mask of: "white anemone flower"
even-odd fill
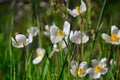
[[[76,44],[86,43],[89,39],[89,38],[85,33],[80,31],[75,31],[73,34],[73,31],[71,31],[70,36],[70,41]]]
[[[82,1],[84,0],[81,0],[81,4],[78,8],[78,6],[74,9],[73,10],[69,9],[67,9],[70,15],[73,15],[71,16],[76,17],[82,13],[86,11],[86,6],[84,2]]]
[[[37,48],[36,53],[37,53],[37,57],[33,60],[33,64],[37,64],[41,62],[44,56],[45,52],[45,50],[41,48]]]
[[[28,44],[32,42],[31,38],[26,38],[26,36],[22,34],[18,34],[15,36],[15,40],[12,36],[12,45],[17,48],[23,48],[23,47],[28,45]]]
[[[120,43],[120,31],[114,24],[111,28],[111,35],[109,36],[108,34],[104,33],[102,34],[102,38],[107,42],[111,43],[112,44],[119,45]]]
[[[77,62],[73,60],[72,59],[70,66],[71,64],[71,68],[70,71],[73,76],[76,77],[76,76],[83,77],[86,75],[87,66],[87,62],[81,62],[78,67],[78,62]]]
[[[50,28],[50,32],[51,36],[50,37],[52,43],[55,44],[63,40],[63,38],[69,35],[70,29],[70,25],[68,21],[65,21],[63,26],[63,30],[59,29],[56,25],[52,25]]]
[[[106,66],[107,64],[107,59],[106,58],[102,58],[100,62],[99,62],[95,59],[92,60],[92,62],[93,68],[88,68],[86,72],[88,72],[86,73],[90,75],[90,79],[97,79],[101,77],[101,75],[105,75],[107,73],[108,69]]]

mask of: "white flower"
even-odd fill
[[[78,8],[78,6],[74,9],[73,10],[69,9],[67,9],[70,15],[73,15],[71,16],[76,17],[82,13],[86,11],[86,6],[84,2],[82,1],[84,0],[81,0],[81,4]]]
[[[48,25],[45,25],[45,28],[44,35],[49,36],[50,36],[50,29]],[[54,24],[53,23],[53,25],[54,25]]]
[[[118,29],[114,24],[111,28],[111,36],[109,36],[109,35],[104,33],[102,34],[102,38],[107,42],[111,43],[112,44],[119,45],[120,43],[120,30],[118,30]]]
[[[63,40],[59,42],[59,45],[57,46],[57,44],[53,44],[53,51],[54,51],[58,52],[59,50],[59,48],[58,47],[59,46],[61,48],[63,49],[67,47],[66,46],[65,40],[64,42]]]
[[[62,41],[62,40],[64,37],[69,35],[70,29],[70,25],[68,21],[65,21],[63,27],[63,31],[56,26],[57,25],[52,25],[50,28],[50,34],[51,34],[50,38],[52,43],[55,44],[61,41]]]
[[[89,38],[84,32],[76,31],[73,33],[73,31],[71,31],[70,36],[70,41],[76,44],[86,43],[89,39]]]
[[[107,59],[106,58],[102,58],[100,62],[99,62],[95,59],[92,60],[92,62],[93,68],[88,68],[86,72],[90,75],[90,79],[96,79],[100,78],[101,74],[104,75],[107,73],[108,69],[106,66],[107,65],[106,61],[107,63]]]
[[[33,35],[31,36],[36,36],[38,34],[39,30],[37,27],[32,27],[28,29],[27,28],[27,33]]]
[[[112,65],[116,65],[117,64],[115,60],[111,59],[110,62],[111,67]]]
[[[33,41],[28,38],[26,38],[26,36],[22,34],[18,34],[15,36],[15,40],[12,36],[12,45],[17,48],[23,48],[23,47],[28,45],[28,44],[32,42]]]
[[[45,50],[41,48],[39,48],[36,50],[37,56],[33,61],[33,64],[37,64],[41,62],[44,56],[45,52]]]
[[[28,29],[27,28],[27,32],[29,36],[29,38],[31,41],[32,42],[33,41],[33,37],[37,35],[39,31],[40,30],[36,27],[32,27]]]
[[[76,76],[83,77],[86,75],[87,66],[87,62],[81,62],[79,66],[78,67],[78,62],[77,62],[73,60],[72,59],[70,66],[71,64],[71,68],[70,71],[73,76],[76,77]]]

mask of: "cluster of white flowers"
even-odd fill
[[[61,48],[63,49],[66,48],[69,42],[69,39],[72,43],[77,44],[83,44],[89,41],[89,37],[85,34],[86,33],[79,30],[74,30],[76,31],[71,30],[70,32],[70,26],[71,26],[69,22],[67,21],[65,21],[63,26],[63,30],[62,30],[54,23],[50,26],[46,25],[45,28],[44,35],[49,36],[50,36],[51,43],[53,44],[53,51],[59,52],[59,48],[58,43],[59,43]],[[100,60],[100,62],[95,59],[92,60],[92,63],[93,67],[89,68],[88,69],[87,62],[84,61],[79,64],[78,63],[78,62],[74,60],[72,60],[70,65],[71,67],[70,71],[73,76],[76,77],[76,76],[81,77],[85,77],[88,73],[90,77],[90,79],[97,79],[101,77],[101,75],[105,75],[106,74],[108,70],[107,65],[107,60],[108,59],[104,58]],[[36,27],[32,27],[27,30],[28,35],[28,39],[24,34],[19,34],[15,35],[15,38],[12,37],[12,45],[17,48],[22,48],[26,46],[31,43],[32,43],[33,39],[33,37],[37,35],[39,31],[40,30]],[[117,45],[120,44],[120,31],[114,24],[111,28],[111,36],[108,35],[104,33],[102,34],[102,38],[107,42]],[[78,16],[86,11],[86,7],[85,3],[81,0],[81,4],[78,8],[78,6],[74,9],[72,10],[68,8],[67,10],[69,14],[73,16],[73,17],[77,17]],[[33,64],[37,64],[41,62],[44,56],[45,52],[46,51],[42,48],[38,48],[36,49],[37,57],[33,60]],[[110,65],[114,64],[115,66],[116,62],[113,60],[111,60],[110,63]]]
[[[61,45],[62,50],[64,47],[65,49],[68,43],[68,38],[69,38],[71,42],[77,44],[81,44],[82,42],[82,44],[87,42],[89,39],[89,37],[83,32],[75,30],[77,31],[74,31],[74,34],[72,30],[70,33],[70,23],[67,21],[65,21],[63,26],[63,30],[59,29],[55,24],[55,23],[51,26],[50,27],[47,25],[46,24],[44,33],[46,36],[50,36],[50,39],[53,44],[53,50],[55,51],[59,51],[58,46],[57,48],[57,43],[60,43]]]
[[[15,36],[15,40],[12,36],[12,45],[17,48],[22,48],[26,46],[31,43],[32,43],[33,39],[33,37],[37,35],[39,31],[40,30],[36,27],[32,27],[28,29],[27,28],[28,38],[25,38],[27,37],[23,34],[16,34]],[[41,48],[37,48],[36,52],[37,54],[37,59],[36,57],[33,61],[33,64],[39,64],[37,63],[41,62],[41,60],[42,60],[44,56],[45,50]]]
[[[30,43],[32,43],[33,39],[33,37],[37,35],[39,30],[38,29],[37,27],[32,27],[27,30],[28,36],[28,38],[25,38],[27,37],[23,34],[16,34],[15,36],[15,40],[12,36],[12,45],[17,48],[22,48],[26,46]]]
[[[102,58],[100,61],[100,62],[95,59],[92,60],[92,63],[93,67],[89,68],[88,69],[87,62],[81,62],[78,67],[78,62],[73,60],[72,59],[70,66],[71,64],[71,68],[70,71],[71,73],[75,78],[76,76],[81,77],[85,77],[88,73],[91,80],[92,79],[97,79],[101,77],[101,75],[105,75],[107,73],[108,69],[106,66],[107,66],[107,59],[106,58]]]

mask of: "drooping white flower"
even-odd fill
[[[67,9],[70,15],[73,15],[71,16],[76,17],[82,13],[86,11],[86,6],[84,2],[82,1],[84,0],[81,0],[81,4],[78,8],[78,6],[74,9],[73,10],[69,9]]]
[[[52,43],[55,44],[63,40],[63,38],[69,35],[70,29],[70,25],[68,21],[65,21],[63,26],[63,30],[59,29],[56,25],[52,25],[50,28],[50,32],[51,36],[50,37]]]
[[[71,64],[71,68],[70,71],[73,76],[76,77],[76,76],[83,77],[86,75],[87,66],[87,62],[81,62],[78,67],[78,62],[77,62],[73,60],[72,59],[70,66]]]
[[[70,41],[76,44],[86,43],[89,39],[89,38],[85,33],[80,31],[75,31],[73,34],[73,31],[71,31],[70,36]]]
[[[105,75],[107,73],[108,69],[106,66],[107,64],[107,59],[106,58],[102,58],[100,62],[99,62],[95,59],[92,60],[92,62],[93,68],[88,68],[86,72],[87,72],[88,75],[89,73],[90,79],[97,79],[101,77],[101,75]]]
[[[102,38],[107,42],[112,44],[119,45],[120,43],[120,31],[114,24],[111,28],[111,35],[109,36],[108,34],[104,33],[102,34]]]
[[[41,62],[44,56],[45,52],[45,50],[41,48],[37,48],[36,53],[37,53],[37,57],[33,60],[33,64],[37,64]]]
[[[12,45],[17,48],[23,48],[23,47],[28,45],[28,44],[32,42],[33,41],[29,38],[26,38],[26,36],[22,34],[18,34],[15,36],[15,40],[12,36]]]

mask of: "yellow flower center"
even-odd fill
[[[75,9],[80,15],[81,10],[80,12],[80,6],[79,8],[78,5]]]
[[[76,72],[79,74],[83,74],[85,72],[84,68],[78,68]]]
[[[37,57],[41,57],[42,55],[42,53],[38,53],[37,56]]]
[[[62,30],[58,30],[57,35],[58,36],[65,36],[65,34]]]
[[[120,39],[119,38],[117,34],[113,34],[110,36],[110,40],[116,42]]]
[[[95,72],[102,72],[103,69],[102,66],[98,65],[94,67]]]
[[[81,36],[78,35],[77,38],[79,40],[81,40]]]

